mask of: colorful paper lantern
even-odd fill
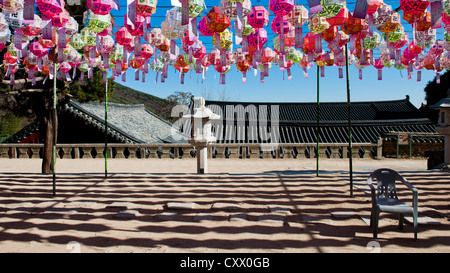
[[[136,14],[141,16],[146,17],[150,16],[156,12],[157,4],[158,1],[156,0],[137,0],[136,3]]]
[[[82,41],[88,46],[96,46],[97,38],[97,37],[96,33],[90,30],[89,28],[85,27],[80,32]]]
[[[397,13],[392,13],[389,20],[388,20],[382,25],[377,27],[378,30],[383,33],[391,33],[395,31],[400,25],[401,27],[401,22],[400,15]]]
[[[345,0],[321,0],[322,10],[323,11],[318,12],[319,16],[326,18],[331,18],[337,16],[340,12],[341,10],[346,4]]]
[[[92,12],[96,14],[103,15],[109,14],[109,13],[112,9],[111,0],[87,0],[87,5],[88,9],[92,10]],[[140,1],[135,1],[138,2]]]
[[[69,13],[65,10],[62,11],[62,12],[57,15],[53,16],[51,19],[51,23],[53,27],[59,28],[65,26],[65,25],[69,20]]]
[[[293,10],[294,6],[294,0],[270,0],[269,3],[269,8],[275,15],[279,16],[283,16],[287,15]]]
[[[418,15],[422,14],[430,4],[427,0],[400,0],[400,9],[402,9],[404,13],[406,13]]]
[[[39,16],[35,14],[33,23],[26,26],[22,29],[24,34],[30,36],[36,36],[41,33],[42,29],[42,20]]]
[[[41,12],[49,17],[52,17],[59,14],[59,13],[63,12],[65,4],[64,0],[36,0],[36,4],[39,9]],[[23,9],[23,4],[22,7]]]
[[[93,13],[90,9],[84,13],[84,17],[83,21],[85,26],[90,30],[96,33],[102,32],[103,31],[108,28],[111,24],[111,17],[109,14],[105,15],[101,15]]]
[[[302,59],[304,57],[303,53],[299,50],[298,50],[293,47],[289,47],[286,53],[286,58],[287,60],[291,60],[294,63],[299,63]]]
[[[248,18],[248,22],[254,29],[262,28],[268,23],[269,19],[269,12],[262,6],[254,6],[252,9],[251,13],[249,13],[247,17]]]
[[[331,26],[324,31],[322,33],[322,38],[327,42],[328,42],[332,41],[336,39],[338,34],[338,27],[336,25],[332,25],[334,26]]]
[[[83,40],[81,34],[76,34],[72,36],[69,42],[70,46],[71,44],[75,49],[79,50],[83,48],[86,44]]]
[[[133,38],[133,37],[129,32],[126,27],[121,27],[115,34],[115,39],[117,43],[123,46],[127,45],[132,42]]]
[[[222,12],[220,11],[218,7],[213,7],[208,13],[205,17],[206,17],[206,24],[207,26],[212,32],[217,33],[223,32],[226,29],[231,25],[230,19]]]
[[[42,57],[46,55],[48,53],[48,49],[44,48],[41,43],[37,42],[39,41],[34,41],[29,45],[29,49],[34,55],[38,57]]]
[[[234,0],[222,0],[222,10],[225,15],[232,21],[234,21],[238,19],[238,7],[239,3],[241,5],[242,13],[242,18],[246,17],[251,11],[252,7],[251,1],[249,0],[242,0],[238,1]]]
[[[309,52],[314,53],[316,48],[316,39],[323,39],[316,34],[317,33],[310,32],[308,33],[307,33],[303,39],[303,52],[306,54],[311,53]]]
[[[22,28],[26,26],[24,23],[23,14],[23,10],[19,10],[19,11],[12,13],[5,13],[5,19],[10,26],[14,28]]]
[[[349,17],[346,22],[344,22],[343,26],[341,29],[347,34],[357,34],[363,30],[368,28],[368,26],[364,20],[364,19],[357,18],[352,16],[351,12],[349,15]]]
[[[381,41],[381,35],[376,32],[374,32],[372,37],[368,36],[363,39],[363,48],[367,49],[371,49],[372,50],[376,48],[377,47]]]
[[[158,50],[165,52],[169,50],[170,48],[170,40],[166,38],[164,38],[164,41],[160,44],[156,46]]]
[[[198,59],[202,59],[206,54],[206,48],[201,42],[197,45],[194,45],[193,49],[193,53],[192,53],[194,58]]]
[[[220,48],[223,49],[227,49],[233,42],[233,35],[231,31],[227,29],[225,29],[225,30],[221,32],[219,38],[220,44]],[[214,46],[217,47],[216,45],[217,41],[216,42],[216,37],[213,37],[212,41]]]
[[[383,4],[378,10],[375,14],[377,15],[373,17],[373,26],[377,28],[383,25],[389,21],[390,21],[393,13],[392,8],[392,6],[385,4]]]
[[[319,13],[314,13],[313,15],[312,13],[308,21],[308,27],[311,32],[316,33],[321,33],[328,29],[330,25],[327,21],[326,18],[320,16]]]
[[[302,5],[294,5],[294,6],[291,12],[287,15],[287,19],[292,26],[297,27],[303,26],[308,20],[309,16],[309,12],[307,8],[306,8]]]
[[[268,63],[272,61],[276,54],[272,49],[268,47],[264,47],[261,51],[261,62],[264,63]]]
[[[165,37],[162,33],[162,30],[159,28],[152,28],[147,34],[147,41],[148,41],[150,45],[155,46],[159,45],[164,42]]]
[[[70,15],[67,23],[66,23],[64,27],[65,27],[65,31],[66,37],[71,37],[76,34],[78,33],[79,26],[77,21],[71,16]],[[36,18],[35,19],[36,21]]]
[[[348,9],[344,6],[345,7],[341,8],[338,14],[332,17],[326,19],[328,23],[332,26],[340,26],[344,24],[348,19],[349,15]]]
[[[258,28],[260,29],[255,29],[255,31],[251,34],[248,36],[249,52],[252,53],[253,53],[262,49],[265,43],[268,41],[267,34],[266,30],[263,28]]]
[[[154,53],[153,48],[150,44],[146,43],[145,43],[141,45],[141,55],[143,58],[148,60],[149,59],[153,56]]]
[[[199,21],[198,25],[198,29],[200,33],[204,36],[213,36],[214,34],[214,32],[210,30],[208,26],[207,25],[206,16]]]
[[[140,15],[136,15],[135,23],[128,22],[127,18],[127,14],[125,14],[124,23],[124,25],[130,33],[131,34],[134,36],[143,36],[144,34],[144,25],[146,25],[146,29],[150,29],[150,24],[146,17]],[[109,22],[108,26],[110,24]]]
[[[384,39],[386,40],[388,35],[388,42],[393,43],[397,42],[398,41],[403,38],[404,34],[404,29],[402,25],[398,25],[398,26],[394,31],[387,33],[389,34],[385,33],[382,34]]]
[[[15,13],[23,9],[24,7],[24,0],[5,0],[0,3],[0,7],[4,13]],[[42,1],[37,1],[40,2]]]
[[[282,33],[286,34],[287,33],[288,33],[291,28],[291,24],[290,23],[287,19],[287,16],[276,16],[272,21],[271,23],[271,27],[272,31],[279,35]]]

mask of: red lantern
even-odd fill
[[[370,0],[369,3],[368,9],[367,10],[367,14],[370,15],[374,14],[378,9],[379,8],[383,5],[383,0]]]
[[[322,37],[325,41],[329,42],[333,40],[337,37],[338,31],[338,27],[336,25],[332,25],[334,26],[331,26],[322,33]]]
[[[206,17],[206,16],[202,18],[198,24],[198,29],[201,34],[205,36],[213,36],[214,34],[214,32],[210,30],[207,24]]]
[[[31,43],[29,47],[30,52],[34,54],[34,55],[38,57],[42,57],[46,55],[48,53],[48,49],[44,48],[41,43],[37,42],[39,41],[35,41]]]
[[[125,14],[124,19],[124,24],[128,31],[134,36],[143,36],[144,34],[144,24],[148,25],[147,26],[147,29],[150,29],[150,24],[148,20],[146,20],[146,17],[140,15],[136,15],[136,21],[134,25],[132,24],[128,24],[127,19],[127,14]]]
[[[198,47],[194,47],[193,52],[193,54],[194,58],[201,59],[206,55],[206,47],[202,44]]]
[[[112,9],[111,0],[87,0],[87,5],[88,9],[93,10],[91,11],[95,14],[102,15],[107,15]]]
[[[115,34],[115,39],[117,43],[123,46],[127,45],[131,43],[133,39],[133,36],[129,32],[126,27],[121,27]]]
[[[160,51],[168,51],[170,48],[170,40],[166,38],[164,38],[164,41],[160,44],[156,46]]]
[[[256,29],[261,28],[262,28],[266,25],[269,20],[269,12],[262,6],[254,6],[252,9],[251,13],[247,15],[248,20],[247,21],[249,25]]]
[[[419,31],[424,31],[428,30],[431,26],[431,13],[428,11],[427,11],[421,15],[417,18],[417,23],[416,30]]]
[[[138,57],[140,56],[133,55],[133,56],[130,61],[130,66],[135,69],[139,69],[143,64],[144,66],[144,64],[146,60],[142,57]]]
[[[402,9],[404,13],[408,13],[414,15],[419,15],[423,13],[429,5],[430,3],[426,0],[400,0],[400,9]]]
[[[51,23],[53,27],[55,27],[59,28],[64,26],[69,20],[69,13],[65,10],[62,11],[62,12],[57,15],[53,16],[51,19]]]
[[[326,20],[330,25],[331,26],[340,26],[344,24],[348,19],[349,15],[348,9],[345,7],[343,7],[336,16],[329,18],[326,19]]]
[[[224,31],[226,29],[231,25],[231,23],[229,19],[226,15],[221,12],[220,12],[218,7],[213,7],[208,13],[205,17],[206,19],[206,23],[209,30],[215,33],[219,33]]]
[[[341,29],[347,34],[356,34],[360,32],[364,29],[366,29],[369,27],[368,26],[364,20],[364,19],[357,18],[353,17],[351,13],[350,13],[347,21],[345,22],[344,23],[342,28]]]
[[[8,52],[7,51],[4,55],[4,60],[9,64],[13,64],[17,63],[18,59],[17,57],[12,55]]]
[[[316,39],[320,39],[320,35],[315,34],[317,33],[310,32],[308,33],[307,33],[303,39],[303,51],[306,55],[307,54],[311,52],[314,53],[316,48]]]
[[[270,63],[275,57],[275,53],[272,49],[268,47],[264,47],[262,50],[261,55],[261,62],[264,63]]]

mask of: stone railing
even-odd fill
[[[266,147],[259,144],[213,144],[208,147],[208,158],[239,158],[243,159],[262,158],[284,159],[307,158],[316,158],[317,153],[316,144],[281,144],[271,150]],[[152,158],[193,158],[197,155],[195,148],[189,144],[114,144],[112,143],[107,145],[108,153],[108,158],[126,158],[130,159],[137,158],[141,159]],[[58,158],[63,159],[77,159],[104,158],[105,154],[105,144],[57,144],[57,150]],[[8,158],[12,159],[21,158],[42,158],[43,144],[0,144],[0,158]],[[377,144],[365,143],[352,143],[352,158],[380,158],[382,154],[382,142]],[[347,143],[330,144],[324,143],[319,145],[319,158],[348,158],[349,155]]]

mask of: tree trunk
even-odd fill
[[[57,118],[55,109],[53,107],[53,99],[51,95],[46,94],[43,96],[45,109],[42,109],[42,118],[40,128],[43,135],[43,143],[44,141],[42,168],[42,173],[52,173],[54,169],[53,146],[56,142],[57,136],[56,132],[57,124]]]

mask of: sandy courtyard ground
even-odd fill
[[[180,159],[113,159],[108,161],[108,178],[104,178],[104,159],[61,160],[57,161],[56,196],[52,196],[52,176],[40,174],[40,159],[0,159],[0,252],[60,252],[105,253],[128,252],[161,253],[173,252],[192,253],[304,252],[321,253],[344,252],[450,252],[450,172],[426,170],[426,160],[381,159],[358,159],[353,161],[354,183],[354,197],[350,197],[348,160],[323,159],[319,161],[320,175],[316,176],[316,161],[307,159],[263,160],[215,159],[209,161],[209,175],[194,175],[196,160]],[[366,180],[370,171],[382,167],[395,168],[419,190],[419,240],[414,242],[412,225],[408,223],[399,231],[397,216],[381,213],[378,239],[372,239],[372,230],[367,223],[371,206]],[[410,205],[412,196],[406,188],[398,187],[400,198]]]

